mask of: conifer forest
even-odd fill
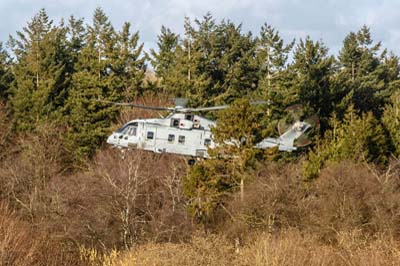
[[[308,37],[286,41],[275,26],[266,23],[260,26],[258,32],[247,32],[229,19],[216,20],[210,12],[199,18],[182,17],[183,33],[176,33],[164,25],[159,31],[156,48],[145,51],[139,32],[129,22],[116,29],[103,9],[96,8],[91,18],[82,19],[73,16],[55,21],[42,8],[18,31],[0,42],[0,265],[87,265],[91,266],[132,265],[269,265],[400,265],[400,58],[372,36],[370,27],[365,26],[348,33],[337,53],[332,53],[322,40],[314,40]],[[107,136],[131,119],[158,117],[167,113],[108,105],[98,100],[168,106],[175,97],[188,98],[190,106],[199,107],[230,104],[229,109],[201,114],[218,122],[213,134],[218,146],[209,153],[230,155],[201,160],[191,167],[184,156],[170,154],[159,154],[138,150],[121,151],[106,144]],[[291,106],[302,106],[302,117],[318,115],[319,125],[307,133],[311,144],[289,153],[275,149],[259,150],[253,146],[267,136],[277,136],[280,120],[290,120],[287,109]],[[225,139],[243,139],[247,141],[237,146],[224,145]],[[270,105],[249,105],[252,100],[270,101]]]

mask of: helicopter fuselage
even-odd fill
[[[107,143],[118,147],[132,149],[140,149],[160,153],[172,153],[189,156],[207,158],[208,156],[207,151],[208,147],[213,148],[215,144],[212,138],[211,127],[215,126],[215,122],[194,114],[182,113],[174,113],[165,118],[159,119],[139,119],[130,121],[107,138]]]
[[[208,148],[215,148],[215,143],[212,137],[211,128],[217,125],[215,122],[200,116],[189,113],[171,113],[168,117],[159,119],[139,119],[130,121],[108,137],[107,143],[120,148],[139,149],[150,151],[157,153],[171,153],[189,156],[193,157],[208,158],[209,156],[207,152]],[[293,124],[281,135],[277,138],[267,137],[255,145],[255,148],[266,149],[276,147],[281,151],[291,152],[297,149],[293,142],[303,135],[312,125],[304,121],[298,121]],[[237,145],[237,141],[233,140],[226,140],[225,144]]]

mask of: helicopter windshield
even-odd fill
[[[136,122],[132,123],[127,124],[116,131],[116,132],[124,135],[135,136],[136,136],[137,128],[138,123]]]

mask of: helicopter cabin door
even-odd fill
[[[157,132],[157,128],[155,127],[148,126],[147,128],[146,126],[145,137],[145,150],[150,150],[154,151],[155,145],[156,136]]]
[[[119,131],[120,135],[119,136],[118,144],[123,147],[132,148],[137,148],[137,130],[138,124],[139,123],[135,122],[127,125],[120,130]]]

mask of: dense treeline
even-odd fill
[[[307,38],[285,44],[278,31],[268,24],[263,25],[258,36],[242,32],[241,26],[225,20],[217,23],[210,14],[192,22],[186,18],[184,36],[179,36],[163,26],[158,39],[157,50],[151,50],[150,56],[146,55],[140,42],[138,32],[131,32],[130,23],[124,24],[121,31],[115,30],[105,13],[99,7],[94,13],[91,24],[84,24],[83,19],[69,18],[67,22],[62,21],[57,25],[49,18],[44,10],[40,10],[25,27],[9,40],[9,50],[1,46],[0,95],[7,104],[13,118],[15,131],[19,132],[34,131],[42,121],[51,121],[64,128],[66,145],[78,156],[91,155],[101,144],[117,114],[117,109],[95,101],[99,98],[114,101],[130,100],[144,93],[161,91],[170,96],[190,98],[192,105],[226,104],[243,97],[269,100],[273,103],[261,120],[265,127],[273,127],[282,116],[286,107],[295,104],[302,104],[307,113],[317,113],[322,121],[321,136],[332,127],[330,120],[333,115],[340,121],[344,119],[349,107],[359,116],[370,113],[391,137],[389,150],[398,155],[398,142],[395,132],[398,128],[396,112],[390,111],[398,105],[399,77],[399,60],[396,55],[381,48],[381,44],[373,41],[369,29],[365,26],[355,33],[351,32],[345,39],[337,57],[330,55],[324,43]],[[152,64],[159,82],[144,81],[148,61]]]
[[[193,105],[209,105],[230,103],[238,98],[247,98],[271,100],[272,104],[260,119],[266,134],[271,134],[286,108],[294,104],[302,104],[307,113],[317,113],[321,121],[321,136],[332,127],[330,119],[333,115],[341,122],[347,113],[352,112],[361,117],[369,113],[390,137],[388,150],[398,156],[398,141],[395,133],[399,126],[396,115],[399,86],[399,58],[372,40],[369,28],[365,26],[355,33],[351,32],[345,39],[337,57],[331,55],[322,41],[314,41],[307,38],[285,44],[278,31],[268,24],[262,26],[258,35],[242,32],[241,26],[225,20],[217,23],[210,14],[192,22],[187,18],[184,25],[185,31],[183,37],[162,26],[156,49],[146,54],[139,40],[139,32],[132,32],[129,22],[124,24],[121,31],[114,29],[105,13],[99,7],[94,13],[91,24],[84,24],[83,20],[71,16],[67,22],[62,21],[57,25],[49,18],[44,10],[40,10],[24,28],[8,41],[9,50],[0,45],[0,94],[12,114],[14,129],[18,132],[32,132],[43,122],[53,122],[64,129],[66,148],[79,158],[93,153],[102,143],[118,112],[115,108],[99,103],[96,99],[116,101],[131,100],[144,93],[162,92],[173,97],[188,97]],[[148,61],[153,67],[158,81],[146,79],[146,72]],[[352,111],[347,110],[352,105]]]
[[[228,255],[226,263],[241,265],[269,264],[251,261],[251,248],[262,249],[263,242],[273,247],[274,237],[250,237],[259,232],[270,234],[283,233],[283,240],[289,243],[292,236],[303,248],[311,243],[314,250],[323,250],[328,245],[330,259],[341,258],[346,261],[346,252],[355,252],[359,259],[382,241],[389,246],[398,242],[399,192],[398,185],[400,146],[400,78],[399,57],[383,48],[381,43],[373,40],[369,28],[365,26],[347,35],[337,56],[331,55],[322,40],[315,41],[308,37],[286,43],[274,27],[265,23],[257,33],[243,32],[242,27],[228,20],[216,21],[209,13],[199,20],[184,19],[184,33],[180,35],[163,26],[158,37],[157,48],[146,54],[139,34],[126,22],[120,30],[116,29],[101,8],[97,8],[88,24],[83,19],[72,17],[55,24],[43,8],[19,31],[5,43],[0,44],[0,231],[6,233],[0,242],[10,252],[0,253],[0,265],[63,265],[82,264],[101,265],[116,258],[98,255],[113,250],[138,248],[136,256],[153,256],[144,244],[148,242],[193,242],[194,248],[211,249],[205,244],[208,240],[221,246]],[[202,161],[189,168],[180,157],[133,152],[121,159],[118,152],[103,147],[106,137],[114,127],[128,119],[153,116],[158,114],[135,110],[121,110],[96,100],[123,101],[139,100],[165,105],[169,97],[187,97],[193,106],[231,104],[232,108],[213,114],[205,114],[218,119],[219,127],[213,129],[213,136],[220,145],[211,153],[217,159]],[[277,132],[278,121],[290,121],[288,106],[303,106],[301,119],[317,113],[321,125],[308,133],[313,144],[292,154],[282,154],[273,149],[265,152],[253,148],[258,141]],[[382,249],[382,265],[394,258],[397,250]],[[361,235],[368,245],[354,247],[356,241],[342,238]],[[269,106],[253,106],[248,103],[251,99],[271,101]],[[180,257],[170,264],[181,264],[194,258]],[[246,140],[234,145],[223,144],[226,139]],[[207,233],[191,240],[191,235],[200,229]],[[235,255],[241,247],[250,257]],[[199,263],[210,264],[209,257],[200,257]],[[219,241],[209,232],[225,235]],[[197,252],[188,250],[188,256],[198,257]],[[231,240],[235,241],[235,250],[229,246]],[[301,251],[298,256],[307,257],[307,252]],[[351,255],[347,261],[357,264]],[[288,252],[292,252],[293,246],[287,245]],[[14,235],[13,228],[22,232]],[[283,257],[277,253],[277,261]]]

